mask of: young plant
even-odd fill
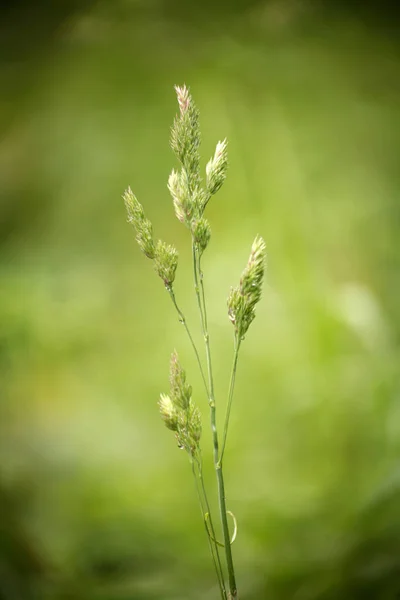
[[[228,315],[234,327],[234,343],[233,360],[221,444],[217,425],[216,412],[217,403],[215,396],[205,289],[201,260],[210,240],[211,230],[204,213],[208,203],[225,182],[228,165],[226,140],[218,142],[214,155],[207,164],[204,184],[200,174],[200,141],[199,112],[186,86],[176,88],[179,111],[172,126],[170,144],[179,162],[179,168],[172,171],[168,181],[168,185],[177,217],[190,231],[194,284],[205,348],[206,371],[183,312],[177,302],[173,288],[178,262],[178,254],[176,248],[160,240],[154,241],[151,222],[146,217],[142,206],[128,187],[123,196],[128,214],[128,221],[134,226],[137,241],[141,250],[153,263],[155,270],[162,280],[188,336],[197,360],[208,402],[213,445],[213,459],[218,491],[219,514],[224,542],[217,541],[215,521],[212,516],[203,475],[203,462],[200,443],[202,430],[201,415],[192,398],[192,387],[187,383],[185,371],[181,365],[176,350],[172,354],[170,364],[170,393],[160,395],[159,406],[161,416],[167,428],[174,432],[178,446],[187,452],[192,469],[206,533],[222,600],[233,600],[238,598],[238,594],[231,546],[236,536],[236,519],[226,506],[223,470],[223,460],[226,446],[239,351],[248,329],[255,316],[255,307],[260,300],[265,266],[265,243],[259,235],[254,240],[249,258],[238,285],[230,290],[228,301]],[[228,514],[233,521],[234,529],[231,536],[228,523]]]

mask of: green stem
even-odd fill
[[[167,290],[178,314],[180,323],[182,323],[184,326],[190,341],[196,357],[202,378],[206,391],[208,397],[208,386],[198,351],[192,336],[188,327],[186,319],[183,313],[179,307],[176,301],[175,295],[173,289],[170,287],[166,287]]]
[[[225,419],[222,444],[220,456],[220,463],[222,464],[223,457],[224,455],[227,437],[231,409],[234,391],[235,382],[237,366],[239,351],[241,341],[235,333],[234,344],[234,355],[229,387],[228,400]]]
[[[196,483],[196,487],[203,516],[203,520],[206,528],[210,546],[210,550],[212,555],[214,564],[216,571],[222,598],[226,600],[227,597],[225,588],[224,577],[217,544],[215,542],[213,550],[213,543],[208,533],[205,515],[205,513],[198,486],[197,477],[195,473],[194,465],[192,460],[192,468]],[[210,396],[207,383],[197,348],[191,334],[184,315],[177,303],[174,292],[172,288],[167,288],[172,301],[178,314],[180,322],[184,325],[186,331],[194,351],[196,357],[203,381],[208,398]],[[200,481],[206,508],[208,513],[211,532],[215,541],[216,537],[214,527],[212,521],[210,507],[207,496],[202,473],[202,469],[199,465],[199,477]],[[201,312],[202,325],[203,323],[203,313]],[[200,303],[198,308],[201,308]],[[196,280],[197,278],[197,271],[196,273]]]
[[[209,387],[209,398],[211,426],[213,441],[213,451],[214,467],[216,471],[218,490],[218,497],[221,523],[223,531],[225,555],[227,564],[230,595],[232,600],[237,599],[237,591],[230,538],[228,523],[224,482],[222,464],[219,458],[218,437],[216,419],[216,409],[214,393],[214,387],[211,356],[210,341],[208,330],[207,314],[203,276],[201,269],[200,260],[193,242],[193,253],[195,280],[196,289],[198,286],[197,272],[199,274],[201,289],[201,300],[199,299],[199,303],[202,308],[201,314],[206,351]]]
[[[210,525],[211,534],[215,540],[216,540],[216,535],[215,530],[212,519],[210,506],[209,503],[205,486],[204,481],[202,468],[202,464],[200,461],[199,466],[199,476],[206,506],[208,515],[209,516],[208,521]],[[219,554],[218,543],[215,541],[215,545],[215,549],[219,568],[221,573],[223,590],[226,598],[226,593],[224,581],[224,576]]]
[[[201,325],[203,335],[205,338],[207,328],[206,321],[207,318],[205,312],[203,312],[202,302],[201,300],[199,284],[198,280],[197,257],[196,248],[194,240],[192,240],[192,248],[193,266],[193,270],[196,296],[200,315]]]
[[[237,588],[236,584],[233,560],[229,528],[227,518],[227,513],[225,491],[222,467],[223,466],[218,460],[215,468],[216,470],[218,489],[218,494],[220,511],[220,515],[223,532],[225,553],[228,571],[228,575],[230,595],[230,600],[233,600],[237,598]]]
[[[212,535],[215,540],[215,531],[212,522],[209,504],[203,480],[201,462],[197,461],[196,462],[198,469],[198,475],[195,466],[195,461],[191,458],[192,471],[195,481],[195,485],[204,524],[215,569],[220,590],[222,600],[226,600],[227,598],[222,567],[217,544],[212,540],[207,526],[207,520],[206,515],[208,512],[208,522],[209,522]],[[200,481],[200,488],[199,485],[199,479]]]

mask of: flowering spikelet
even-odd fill
[[[192,391],[192,387],[186,383],[186,374],[179,361],[178,355],[176,351],[174,351],[171,356],[170,365],[170,394],[174,405],[184,410],[188,408],[190,402]]]
[[[189,199],[200,185],[199,161],[200,162],[199,148],[201,140],[199,121],[199,112],[186,86],[180,87],[175,85],[180,112],[175,118],[171,131],[171,136],[170,141],[172,149],[183,166],[187,180]]]
[[[152,224],[145,216],[143,208],[129,187],[124,193],[123,197],[128,215],[128,222],[133,225],[136,231],[136,239],[140,248],[147,257],[154,260],[155,254],[155,250],[152,231]]]
[[[171,357],[170,366],[170,395],[160,394],[159,407],[161,416],[167,427],[175,432],[175,436],[179,447],[185,449],[191,456],[195,456],[199,451],[199,444],[202,432],[201,417],[200,413],[198,409],[191,398],[192,390],[191,386],[186,382],[186,374],[180,363],[176,351],[174,351]]]
[[[228,166],[227,149],[227,139],[218,142],[216,148],[215,153],[213,158],[211,158],[206,167],[206,188],[209,195],[214,195],[222,186],[225,180]]]
[[[256,237],[252,245],[251,252],[245,269],[242,274],[240,282],[240,287],[243,294],[247,294],[252,296],[255,303],[257,303],[261,296],[261,290],[265,267],[265,250],[266,248],[265,243],[262,237],[256,236]]]
[[[154,254],[154,266],[157,273],[164,282],[164,283],[167,288],[171,288],[175,278],[175,274],[178,262],[178,253],[174,246],[166,244],[166,243],[158,239]]]
[[[178,172],[173,169],[169,177],[168,184],[168,188],[172,196],[176,217],[183,223],[189,226],[192,218],[195,207],[188,189],[187,179],[183,171]]]
[[[193,220],[191,226],[193,238],[199,249],[200,255],[202,254],[208,245],[211,235],[211,229],[208,221],[203,216],[198,219]]]
[[[234,326],[239,339],[243,339],[249,327],[255,316],[255,307],[261,297],[262,286],[265,267],[265,242],[261,237],[257,236],[253,243],[249,259],[240,279],[239,286],[231,289],[228,299],[228,314],[230,319]]]
[[[189,104],[189,98],[190,100],[189,91],[185,84],[181,87],[176,85],[175,88],[176,93],[181,115],[184,115],[187,111]]]
[[[170,141],[171,147],[183,167],[180,173],[173,171],[169,179],[168,186],[171,193],[177,218],[191,229],[193,234],[192,220],[201,218],[211,196],[218,192],[225,180],[228,166],[227,153],[227,143],[226,139],[217,143],[214,155],[206,165],[206,179],[204,189],[201,184],[199,147],[201,142],[199,120],[199,112],[187,87],[183,86],[175,86],[179,108],[179,112],[176,116],[172,127]]]
[[[178,428],[178,414],[171,400],[170,396],[164,394],[160,394],[159,406],[161,415],[167,428],[176,432]]]

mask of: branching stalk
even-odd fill
[[[197,255],[196,246],[194,241],[192,238],[192,250],[193,266],[194,284],[197,301],[200,317],[202,332],[205,340],[205,333],[207,329],[207,318],[204,312],[202,304],[202,299],[200,294],[199,279],[199,275],[197,265]],[[211,390],[210,388],[210,393],[208,393],[208,398],[210,398]]]
[[[235,333],[234,342],[234,354],[232,368],[231,372],[227,406],[224,425],[223,436],[220,456],[219,461],[222,466],[223,457],[225,450],[229,424],[231,410],[234,392],[235,381],[236,375],[238,358],[241,341]]]
[[[227,600],[227,596],[225,587],[223,570],[220,559],[218,546],[215,541],[215,532],[211,516],[210,508],[207,496],[202,473],[202,466],[200,461],[196,461],[192,458],[192,472],[194,477],[196,490],[199,502],[210,550],[218,581],[221,597],[222,600]],[[207,515],[212,536],[211,538],[207,525]]]
[[[213,453],[214,467],[216,472],[218,489],[218,497],[220,516],[223,533],[225,554],[227,564],[230,596],[233,600],[237,598],[237,591],[230,537],[227,514],[225,490],[222,466],[219,456],[218,436],[216,418],[216,409],[214,391],[214,386],[211,357],[210,340],[208,329],[207,312],[205,297],[204,278],[201,269],[200,258],[193,243],[193,254],[195,281],[196,291],[198,288],[198,279],[200,279],[201,292],[198,296],[199,305],[201,306],[201,317],[206,350],[208,376],[209,392],[210,417],[213,442]]]
[[[176,299],[174,292],[172,288],[167,288],[167,292],[168,291],[175,308],[178,314],[180,323],[184,326],[186,331],[195,354],[200,371],[207,395],[209,394],[207,381],[204,372],[199,354],[196,346],[190,331],[185,317],[178,305]]]
[[[178,446],[188,453],[194,477],[203,520],[217,577],[222,600],[238,600],[231,545],[236,535],[236,519],[231,512],[227,511],[223,473],[223,461],[227,440],[240,345],[255,316],[255,308],[261,297],[265,265],[265,242],[259,235],[254,239],[248,261],[237,286],[230,289],[227,305],[229,318],[235,330],[233,360],[221,447],[218,438],[214,385],[203,273],[201,267],[201,256],[208,246],[211,236],[211,227],[204,213],[209,200],[219,191],[225,180],[228,166],[227,139],[218,142],[214,154],[208,162],[205,171],[205,179],[201,176],[199,147],[201,140],[198,110],[186,85],[175,87],[179,108],[171,130],[171,147],[180,164],[179,170],[173,169],[168,180],[168,188],[172,197],[175,215],[191,232],[194,284],[206,354],[207,372],[203,367],[199,353],[183,313],[177,303],[173,289],[178,263],[178,252],[175,246],[153,237],[153,225],[146,215],[143,207],[129,186],[123,195],[129,222],[135,229],[137,243],[146,257],[153,262],[153,266],[168,292],[194,351],[209,404],[213,449],[213,460],[217,481],[220,518],[223,532],[223,544],[217,540],[204,481],[200,442],[202,434],[201,414],[192,395],[192,390],[176,351],[172,352],[170,364],[170,394],[161,393],[158,402],[161,417],[166,427],[173,432]],[[235,525],[232,540],[228,528],[228,514],[232,516]],[[220,559],[219,548],[222,544],[224,548],[227,569]],[[228,570],[229,592],[224,574]]]
[[[212,535],[215,541],[216,537],[211,515],[211,511],[207,496],[203,477],[201,464],[198,465],[198,475],[206,508],[206,512],[204,509],[198,487],[197,477],[194,468],[194,464],[192,461],[192,468],[196,481],[196,485],[202,510],[204,522],[206,528],[214,564],[219,582],[220,590],[223,598],[226,599],[226,593],[223,572],[218,549],[217,543],[212,541],[208,533],[206,522],[205,511],[209,516],[209,522]],[[207,353],[207,358],[210,392],[205,376],[198,351],[192,336],[185,317],[178,305],[176,299],[173,289],[171,287],[168,291],[179,317],[180,321],[184,326],[192,346],[195,353],[207,395],[211,407],[211,398],[213,398],[213,381],[211,367],[211,359]],[[199,289],[198,285],[196,253],[193,245],[194,268],[196,287],[196,293],[198,300],[203,332],[204,337],[204,318]],[[214,444],[214,448],[216,448],[216,455],[214,451],[214,465],[218,457],[218,438]],[[215,420],[215,402],[214,405],[214,420],[212,416],[212,422],[214,421],[213,435],[217,435]],[[205,289],[202,285],[203,295]],[[228,532],[228,540],[229,538],[229,530]]]

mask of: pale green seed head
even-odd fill
[[[175,278],[175,275],[178,263],[178,252],[173,246],[159,240],[158,241],[155,248],[154,259],[154,266],[157,273],[163,281],[167,288],[171,288]]]
[[[265,267],[265,254],[266,248],[264,240],[259,236],[256,237],[252,245],[250,256],[245,269],[242,274],[240,284],[241,289],[244,294],[252,294],[261,296],[261,290]]]
[[[202,431],[201,416],[199,411],[191,398],[192,390],[191,386],[186,382],[186,374],[179,361],[178,355],[176,351],[171,354],[170,367],[170,395],[161,394],[159,403],[161,415],[164,420],[167,427],[176,432],[175,436],[179,447],[185,449],[190,455],[194,456],[199,450],[199,443]]]
[[[227,154],[227,140],[218,142],[214,155],[207,164],[205,188],[202,188],[199,166],[200,162],[199,147],[201,142],[199,120],[199,112],[187,87],[175,86],[179,108],[179,112],[174,121],[171,131],[170,144],[182,166],[182,171],[180,177],[174,171],[171,175],[169,182],[169,188],[173,198],[176,215],[179,220],[190,226],[191,221],[201,217],[209,200],[221,187],[225,179],[228,165]]]
[[[168,182],[168,188],[172,196],[175,213],[178,220],[190,227],[190,225],[195,209],[195,205],[189,192],[187,179],[183,170],[179,172],[172,170]]]
[[[179,361],[178,355],[176,351],[174,351],[171,356],[170,363],[170,393],[172,401],[176,407],[185,410],[189,407],[192,392],[192,388],[186,381],[186,374]]]
[[[180,87],[175,85],[180,112],[175,118],[171,131],[171,136],[170,141],[172,149],[186,171],[189,193],[192,194],[200,185],[199,161],[200,162],[199,148],[201,141],[199,121],[199,112],[186,86]]]
[[[145,217],[143,208],[129,186],[124,192],[123,197],[127,212],[128,216],[128,222],[132,224],[136,228],[142,222]]]
[[[192,401],[186,411],[180,411],[178,417],[178,425],[176,437],[180,447],[185,448],[188,453],[193,456],[199,451],[199,444],[202,432],[201,415],[198,409]]]
[[[211,234],[211,229],[208,221],[203,217],[201,217],[192,221],[191,227],[193,238],[199,249],[201,255],[207,247],[210,240]]]
[[[187,111],[189,105],[190,97],[189,91],[185,84],[183,86],[179,86],[175,85],[174,88],[176,92],[181,116],[183,116]]]
[[[216,148],[214,156],[207,164],[206,169],[206,190],[210,195],[214,195],[222,186],[225,180],[228,166],[227,145],[227,139],[218,142]]]
[[[235,328],[236,334],[242,340],[255,316],[255,308],[261,297],[265,266],[265,242],[261,237],[257,236],[253,243],[249,259],[245,269],[242,274],[239,285],[235,288],[232,288],[228,298],[228,315]]]
[[[161,416],[167,428],[176,432],[178,428],[178,414],[169,396],[165,394],[160,394],[159,407]]]
[[[201,414],[199,410],[196,405],[192,402],[191,404],[191,408],[189,420],[189,431],[192,439],[197,446],[201,438],[202,431],[202,427]]]
[[[149,259],[154,259],[155,254],[155,250],[153,238],[152,225],[150,221],[145,216],[143,208],[129,187],[124,193],[123,197],[128,215],[128,222],[133,225],[136,232],[136,239],[141,250]]]

